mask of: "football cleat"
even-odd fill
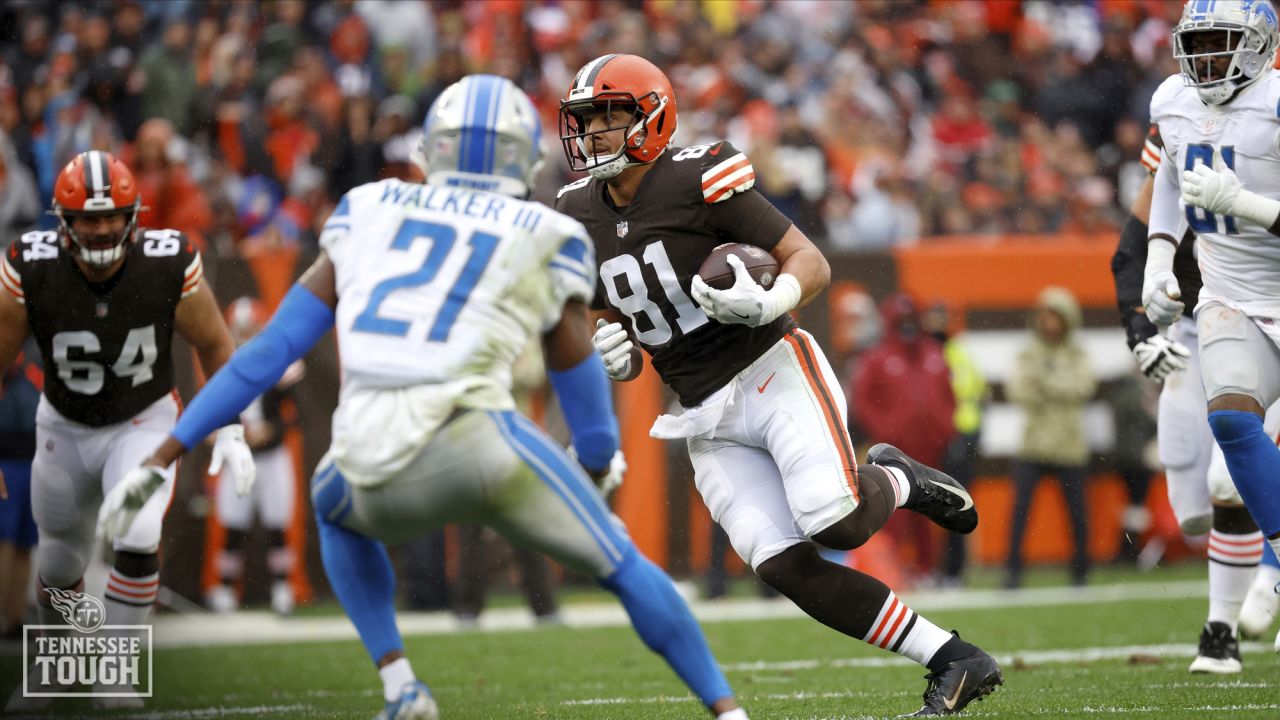
[[[387,702],[385,707],[379,714],[375,716],[374,720],[439,720],[439,715],[437,706],[427,686],[419,680],[405,685],[399,698],[392,702]]]
[[[937,671],[924,676],[928,683],[923,696],[924,706],[913,714],[898,716],[902,718],[951,715],[960,712],[972,701],[981,699],[995,691],[998,686],[1003,684],[1002,672],[994,659],[979,648],[975,653],[947,664]]]
[[[1189,672],[1194,673],[1233,674],[1242,672],[1242,665],[1238,642],[1228,623],[1215,621],[1206,623],[1200,636],[1198,654],[1189,667]]]
[[[1240,636],[1245,639],[1261,639],[1275,618],[1280,607],[1280,596],[1277,592],[1278,586],[1272,584],[1270,573],[1259,572],[1249,589],[1238,617]]]
[[[867,455],[869,463],[899,469],[906,475],[912,487],[909,499],[903,506],[925,516],[944,529],[963,534],[971,533],[977,527],[978,517],[971,495],[956,481],[945,473],[917,462],[895,447],[886,443],[879,443],[870,448]]]

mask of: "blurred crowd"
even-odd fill
[[[602,53],[627,52],[647,56],[667,71],[677,90],[681,146],[725,137],[751,154],[764,192],[805,231],[832,251],[879,249],[942,234],[1111,234],[1143,174],[1137,162],[1146,129],[1147,98],[1175,68],[1167,44],[1180,4],[1155,0],[1096,0],[1090,3],[998,0],[937,1],[655,0],[651,2],[338,0],[91,2],[10,0],[0,7],[0,229],[7,233],[52,221],[44,215],[58,168],[80,151],[96,148],[118,152],[136,171],[144,187],[145,224],[178,228],[197,236],[209,253],[241,252],[275,244],[311,244],[333,201],[353,185],[388,176],[413,177],[410,159],[425,110],[443,88],[471,71],[509,76],[534,96],[544,114],[550,163],[535,196],[548,199],[568,177],[556,138],[558,101],[578,67]]]

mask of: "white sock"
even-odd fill
[[[899,654],[925,665],[944,644],[951,639],[952,635],[916,613],[898,599],[891,591],[863,641]]]
[[[402,657],[379,669],[379,673],[384,683],[384,699],[388,702],[395,702],[401,695],[404,687],[417,680],[407,658]]]
[[[744,709],[740,708],[738,708],[722,713],[717,716],[716,720],[749,720],[749,719]]]
[[[1273,551],[1280,557],[1280,537],[1275,538],[1266,540],[1270,545]]]
[[[1209,534],[1209,606],[1208,621],[1228,623],[1233,633],[1237,630],[1238,616],[1262,553],[1262,534],[1258,532],[1243,535],[1229,534],[1211,530]]]
[[[895,467],[880,465],[880,467],[888,472],[890,476],[894,486],[896,497],[896,507],[903,507],[909,499],[911,486],[910,482],[902,470]]]

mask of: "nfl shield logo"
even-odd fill
[[[623,238],[627,235],[629,230],[628,223],[626,220],[620,220],[617,224],[617,238]]]

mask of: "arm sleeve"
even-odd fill
[[[1163,234],[1173,238],[1175,242],[1180,241],[1187,227],[1181,200],[1178,173],[1169,157],[1165,157],[1161,162],[1155,178],[1148,231],[1148,237]]]
[[[592,352],[579,364],[565,371],[548,371],[548,378],[556,393],[567,424],[572,434],[572,443],[580,463],[590,471],[599,471],[607,468],[620,443],[617,420],[613,413],[610,383],[599,354]]]
[[[332,326],[334,318],[333,310],[306,288],[295,285],[286,295],[279,308],[263,330],[241,349],[217,372],[197,395],[180,418],[171,435],[188,450],[218,427],[234,421],[253,400],[277,383],[291,363],[302,357]]]
[[[1140,310],[1142,306],[1142,291],[1147,252],[1147,226],[1131,214],[1121,233],[1119,243],[1111,260],[1111,267],[1122,326],[1125,330],[1130,351],[1139,343],[1157,334],[1157,328]]]

